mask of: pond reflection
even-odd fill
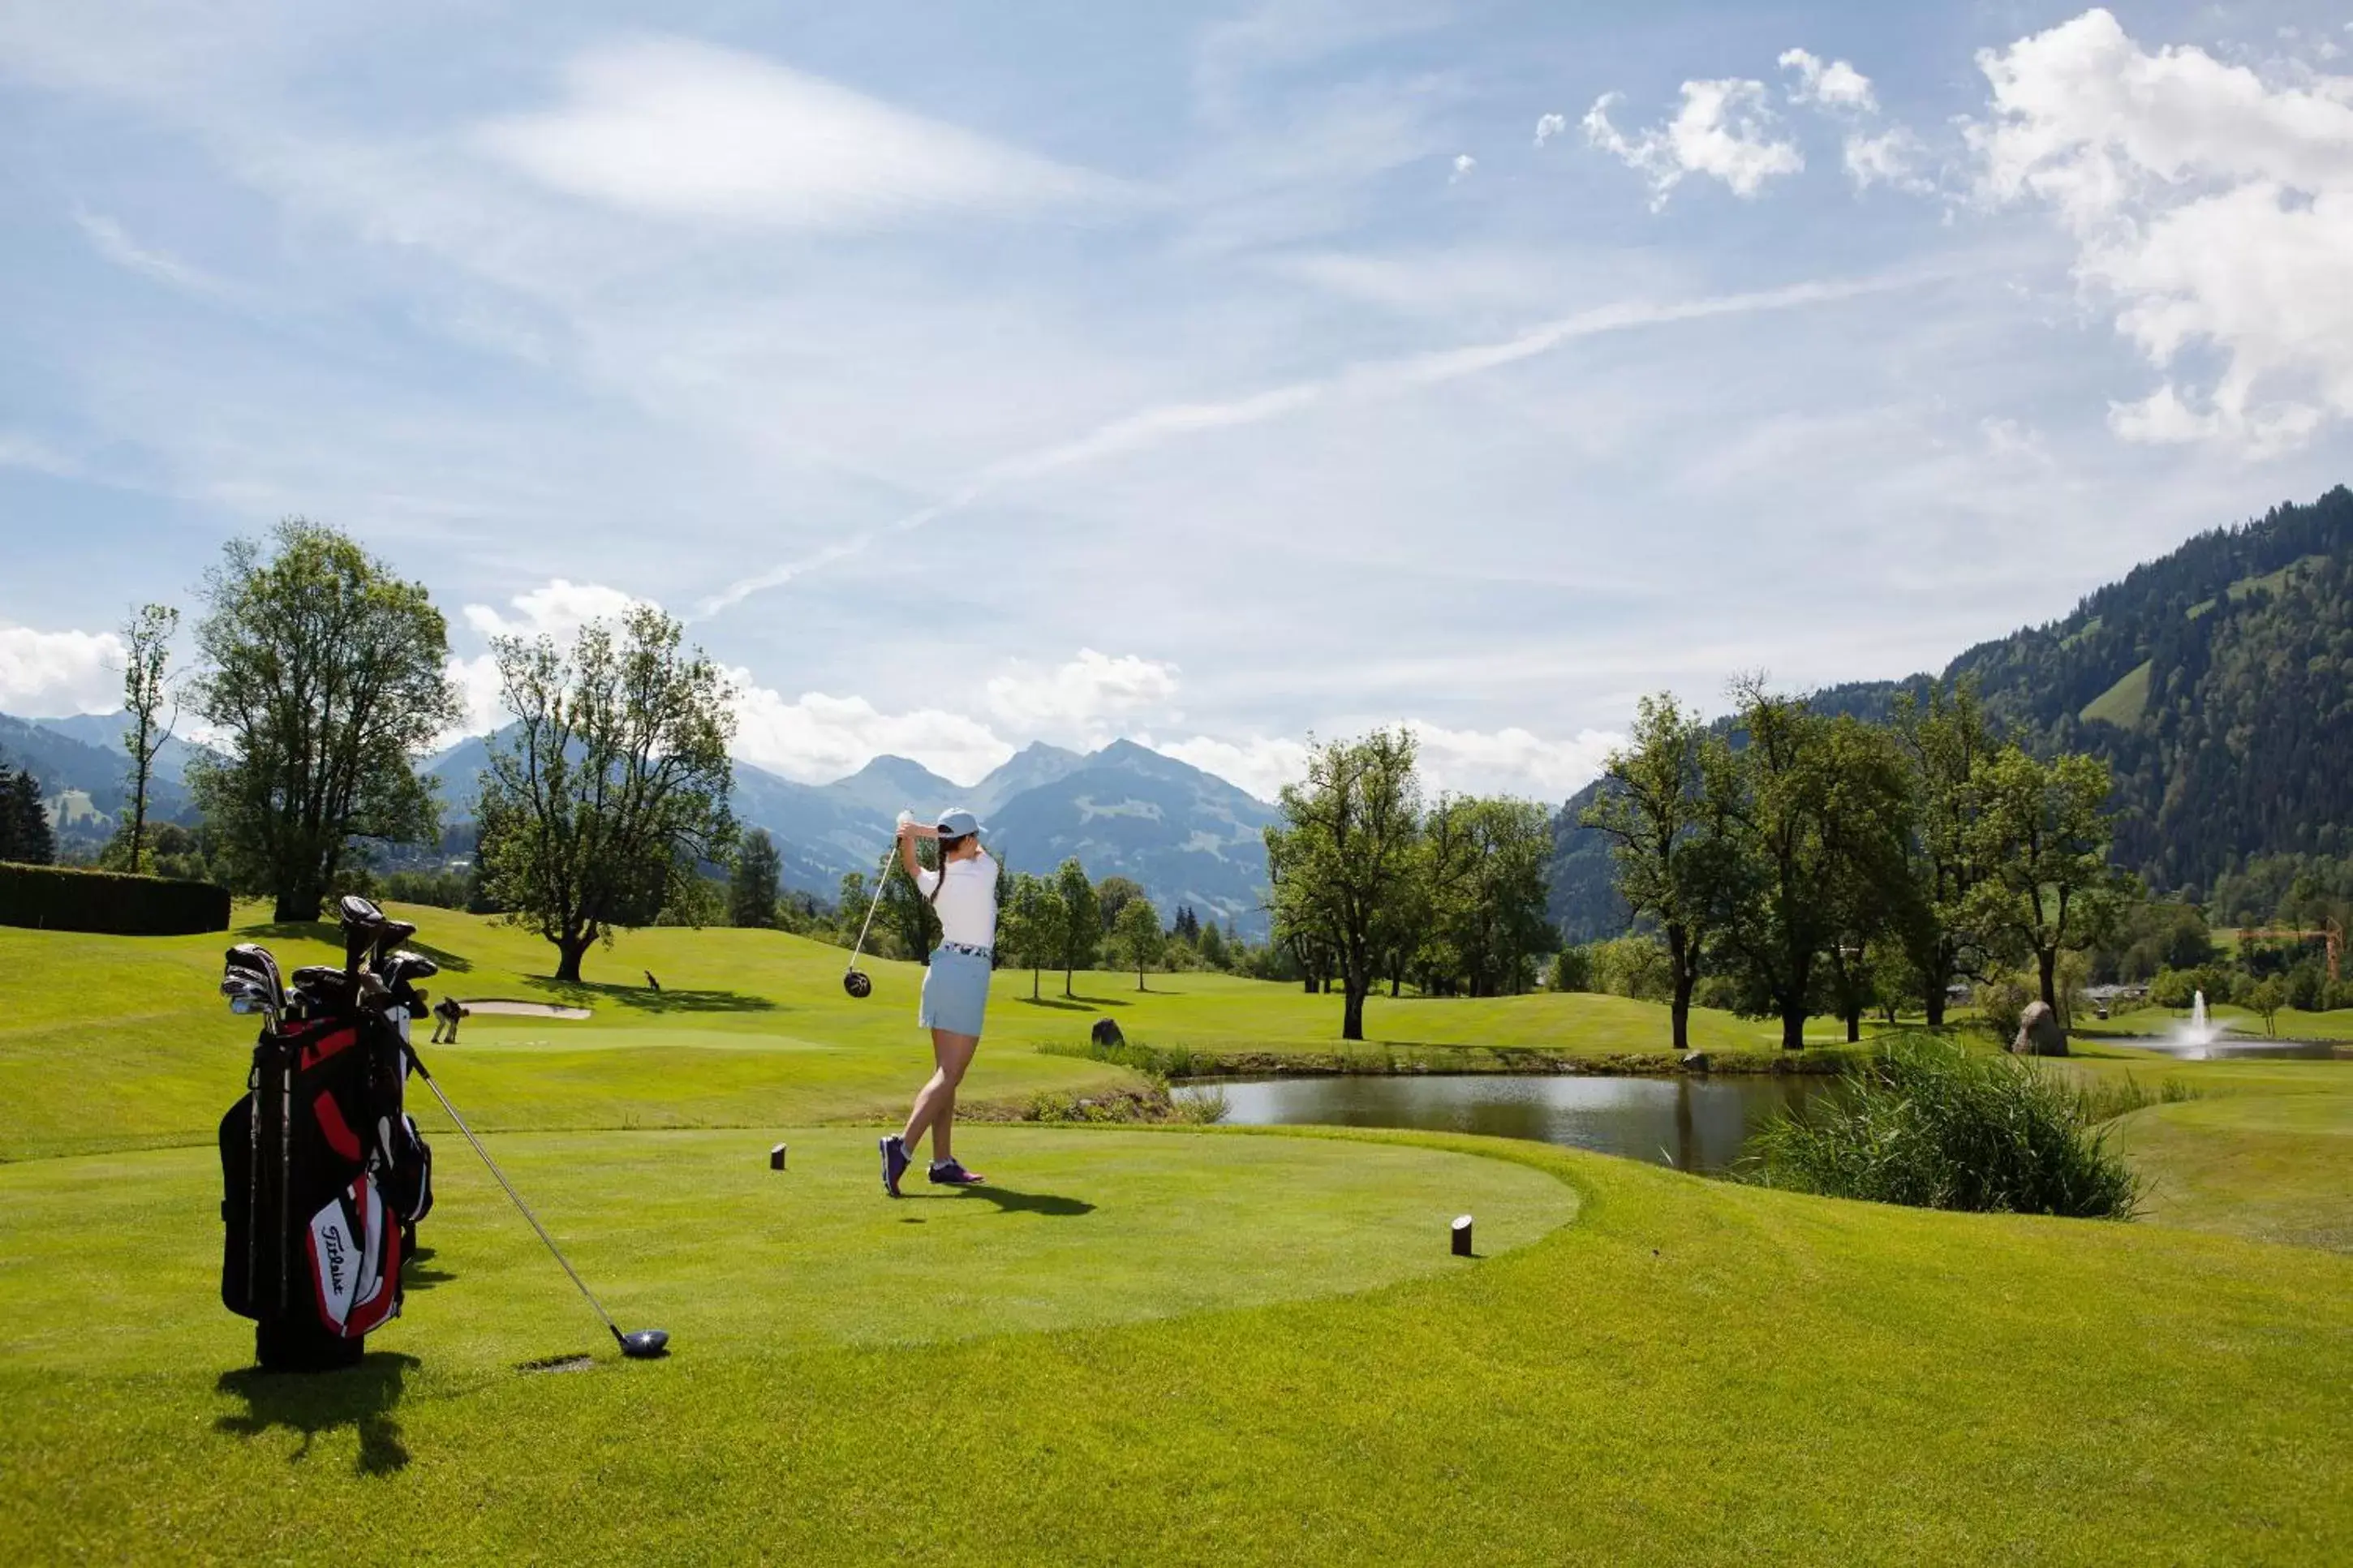
[[[1721,1172],[1738,1159],[1752,1131],[1784,1107],[1799,1106],[1836,1081],[1830,1076],[1774,1074],[1709,1077],[1518,1076],[1511,1075],[1342,1076],[1219,1080],[1175,1087],[1179,1097],[1222,1091],[1231,1123],[1262,1125],[1323,1124],[1461,1131],[1540,1141],[1643,1160],[1704,1173]]]

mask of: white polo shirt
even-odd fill
[[[933,902],[942,925],[944,942],[993,949],[997,912],[996,888],[998,866],[985,850],[971,858],[950,862],[946,870],[947,884]],[[940,881],[941,872],[924,869],[916,874],[918,890],[929,899]]]

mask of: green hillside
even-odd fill
[[[2338,861],[2353,856],[2353,492],[2341,485],[2306,505],[2284,505],[2244,525],[2210,531],[2086,596],[2068,616],[1966,649],[1939,673],[1944,679],[1975,679],[1994,715],[2039,752],[2084,751],[2108,760],[2116,775],[2116,858],[2159,890],[2203,899],[2223,876],[2259,858],[2295,856]],[[1570,801],[1557,822],[1552,879],[1552,912],[1574,941],[1623,930],[1626,915],[1610,892],[1607,846],[1576,823],[1591,788]],[[1859,681],[1826,689],[1814,699],[1823,710],[1883,718],[1899,692],[1926,685],[1926,673],[1896,681]]]

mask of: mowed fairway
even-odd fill
[[[1,1550],[9,1561],[1045,1562],[2332,1562],[2353,1550],[2353,1258],[2329,1249],[2351,1064],[2084,1064],[2085,1072],[2190,1077],[2215,1098],[2137,1112],[2117,1134],[2168,1180],[2228,1139],[2274,1139],[2263,1169],[2226,1155],[2182,1223],[2248,1231],[2307,1213],[2314,1247],[2170,1226],[1945,1215],[1796,1197],[1537,1145],[1453,1137],[969,1124],[958,1150],[997,1185],[889,1203],[875,1188],[872,1138],[923,1070],[908,969],[879,965],[872,1001],[842,997],[838,952],[759,932],[646,932],[590,958],[600,980],[654,968],[665,989],[589,990],[590,1021],[476,1018],[437,1071],[622,1324],[673,1331],[667,1361],[626,1363],[429,1100],[439,1191],[406,1310],[355,1372],[301,1379],[248,1371],[249,1328],[216,1305],[218,1173],[211,1126],[237,1088],[249,1031],[213,997],[220,939],[114,940],[0,930]],[[1027,1047],[1082,1031],[1093,1010],[1016,1009],[1008,987],[970,1088],[998,1105],[1141,1084],[1121,1070]],[[419,910],[457,995],[546,996],[544,947],[501,927]],[[1155,1026],[1225,1033],[1338,1005],[1282,988],[1176,976]],[[1483,1016],[1549,1049],[1577,1050],[1577,998],[1397,1006],[1472,1045]],[[1447,1256],[1446,1221],[1476,1215],[1480,1258]]]

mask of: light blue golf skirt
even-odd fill
[[[982,1035],[993,962],[987,950],[944,944],[933,952],[923,985],[919,1024],[923,1027],[977,1037]]]

